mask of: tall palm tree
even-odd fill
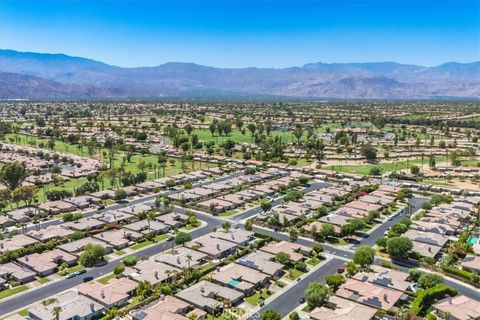
[[[156,213],[154,211],[149,211],[147,214],[147,218],[149,231],[151,229],[150,225],[151,221],[155,220],[156,216]]]
[[[53,315],[55,320],[59,320],[60,318],[60,313],[64,310],[61,308],[63,307],[57,306],[53,308],[51,312],[52,312],[52,316]]]

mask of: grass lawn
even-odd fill
[[[168,234],[161,234],[163,235],[159,235],[154,238],[154,241],[157,242],[163,241],[167,239],[170,235]]]
[[[233,210],[230,210],[223,212],[219,214],[218,215],[218,216],[225,217],[231,216],[237,213],[237,211]]]
[[[295,268],[292,268],[291,270],[290,268],[287,274],[287,277],[292,280],[294,280],[298,278],[299,277],[305,273]]]
[[[121,250],[120,250],[118,250],[114,252],[116,254],[114,255],[121,256],[126,254],[126,252]]]
[[[19,293],[28,289],[29,288],[25,285],[21,285],[16,287],[7,289],[2,291],[0,291],[0,299],[3,299]]]
[[[134,250],[138,250],[150,245],[156,242],[148,240],[147,240],[141,242],[131,246],[130,249]]]
[[[345,245],[349,244],[343,239],[341,238],[328,238],[324,240],[326,241],[326,242],[330,244]]]
[[[45,192],[55,190],[67,190],[73,193],[74,190],[86,182],[86,178],[73,178],[60,185],[48,184],[38,190],[37,199],[42,202],[46,201]],[[130,162],[124,162],[124,169],[136,174],[142,171],[138,166],[140,162],[153,165],[158,163],[158,156],[153,154],[147,154],[143,156],[140,154],[135,154],[131,157]],[[7,134],[6,137],[7,142],[11,140],[19,145],[37,147],[42,142],[46,145],[49,140],[47,139],[19,134]],[[63,141],[55,140],[55,144],[54,151],[87,157],[91,157],[86,150],[88,148],[83,148],[83,151],[77,148],[77,145],[72,145]],[[165,169],[165,176],[173,175],[183,171],[181,163],[179,159],[168,157],[168,160],[174,160],[173,166],[169,161]],[[216,167],[217,164],[194,161],[196,162],[185,161],[186,170],[195,170],[205,168]],[[99,147],[93,157],[107,164],[109,159],[103,156],[106,149]],[[114,168],[119,168],[123,162],[124,152],[118,151],[113,162]],[[152,169],[146,169],[147,176],[147,180],[152,180],[163,177],[163,170],[161,170],[157,176]],[[109,179],[105,179],[100,185],[100,189],[107,189],[111,187]]]
[[[45,277],[37,277],[37,282],[40,284],[44,284],[50,282],[51,280]]]
[[[79,264],[79,265],[74,266],[67,269],[65,270],[69,273],[79,271],[85,269],[85,267]]]
[[[137,153],[132,156],[129,162],[123,160],[125,153],[122,151],[118,151],[113,161],[113,165],[115,168],[119,168],[123,162],[125,170],[129,171],[135,174],[141,172],[142,170],[138,168],[139,163],[142,162],[153,165],[158,163],[158,156],[153,154],[148,154],[142,155]],[[36,147],[42,142],[46,145],[49,140],[44,138],[29,136],[22,134],[7,134],[6,137],[8,142],[12,138],[14,142],[20,145]],[[55,140],[55,144],[54,151],[70,154],[81,155],[79,156],[90,157],[87,151],[87,148],[79,149],[77,145],[72,145],[63,141]],[[165,176],[172,175],[183,171],[180,160],[176,158],[168,157],[168,160],[173,160],[175,161],[173,165],[168,161],[165,170]],[[192,162],[186,161],[185,163],[187,170],[195,170],[204,168],[217,166],[216,164],[197,161]],[[93,158],[97,159],[105,163],[109,162],[108,157],[103,157],[106,151],[108,155],[108,150],[104,148],[97,148]],[[154,172],[147,169],[147,180],[153,180],[163,176],[163,170],[160,170],[160,176],[156,177]],[[108,179],[106,179],[103,188],[110,188]],[[16,135],[19,140],[14,140]],[[79,185],[84,182],[79,182]]]
[[[24,310],[20,310],[17,314],[23,317],[25,317],[29,315],[29,310],[27,309],[22,309]]]
[[[112,274],[105,276],[96,280],[96,282],[100,283],[105,285],[106,284],[112,279],[116,277],[116,275],[112,273]]]
[[[312,257],[312,258],[306,261],[307,264],[313,266],[314,266],[318,265],[321,261],[320,259],[316,257]]]
[[[245,298],[245,301],[249,303],[249,304],[253,306],[257,306],[262,300],[265,300],[272,295],[272,292],[269,292],[268,289],[262,289],[261,291],[257,291],[256,293],[251,296]]]
[[[413,165],[421,165],[422,161],[421,158],[417,158],[406,161],[398,161],[395,163],[382,163],[374,164],[348,165],[337,165],[325,167],[325,169],[331,170],[339,172],[344,172],[357,174],[368,175],[373,167],[377,167],[382,170],[382,174],[393,171],[398,170],[408,169]],[[446,161],[446,157],[442,156],[438,157],[434,157],[437,163],[441,162]],[[424,158],[424,165],[428,164],[429,159],[426,155]]]

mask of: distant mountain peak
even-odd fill
[[[114,98],[137,97],[153,98],[167,96],[201,95],[210,94],[214,96],[244,95],[291,97],[358,99],[426,99],[438,96],[480,98],[480,62],[465,63],[449,62],[433,67],[428,67],[391,62],[339,63],[328,63],[320,62],[306,64],[300,67],[280,68],[217,68],[189,62],[170,62],[153,67],[124,68],[85,58],[58,54],[23,52],[11,50],[0,50],[0,68],[1,76],[9,79],[8,85],[1,92],[3,97],[28,98],[78,98],[82,97],[97,98],[110,97]]]

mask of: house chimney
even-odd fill
[[[180,257],[177,257],[177,264],[180,264],[181,262]]]
[[[384,297],[383,295],[384,301],[388,302],[387,296],[388,298],[387,293],[384,293]]]
[[[216,244],[218,245],[216,246],[218,251],[220,251],[220,244]]]
[[[204,287],[201,287],[200,290],[201,293],[204,293],[205,291]]]
[[[90,308],[91,312],[95,312],[95,304],[94,303],[90,303]]]
[[[28,261],[29,261],[29,257],[27,256],[25,256],[25,260]]]
[[[105,294],[104,290],[101,290],[101,294],[100,292],[101,296],[102,297],[100,298],[105,299]]]
[[[157,279],[158,281],[159,277],[158,271],[155,271],[154,274],[155,279]]]

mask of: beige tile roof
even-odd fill
[[[443,312],[448,312],[452,318],[460,320],[475,320],[480,318],[480,301],[471,298],[463,295],[458,295],[460,296],[446,298],[433,305],[433,308],[437,309]]]
[[[387,310],[391,309],[400,298],[403,293],[399,291],[367,282],[364,282],[353,279],[347,279],[347,281],[337,290],[336,295],[348,299],[373,307],[380,309]]]
[[[367,306],[345,299],[336,296],[332,296],[329,301],[326,305],[319,308],[315,308],[310,314],[310,318],[314,320],[353,320],[351,319],[360,320],[368,320],[372,319],[378,310],[374,308]]]
[[[127,278],[121,278],[119,279],[113,278],[106,284],[101,284],[96,282],[82,283],[78,288],[78,292],[89,297],[105,306],[110,306],[120,302],[128,298],[130,294],[137,286],[136,282]]]

